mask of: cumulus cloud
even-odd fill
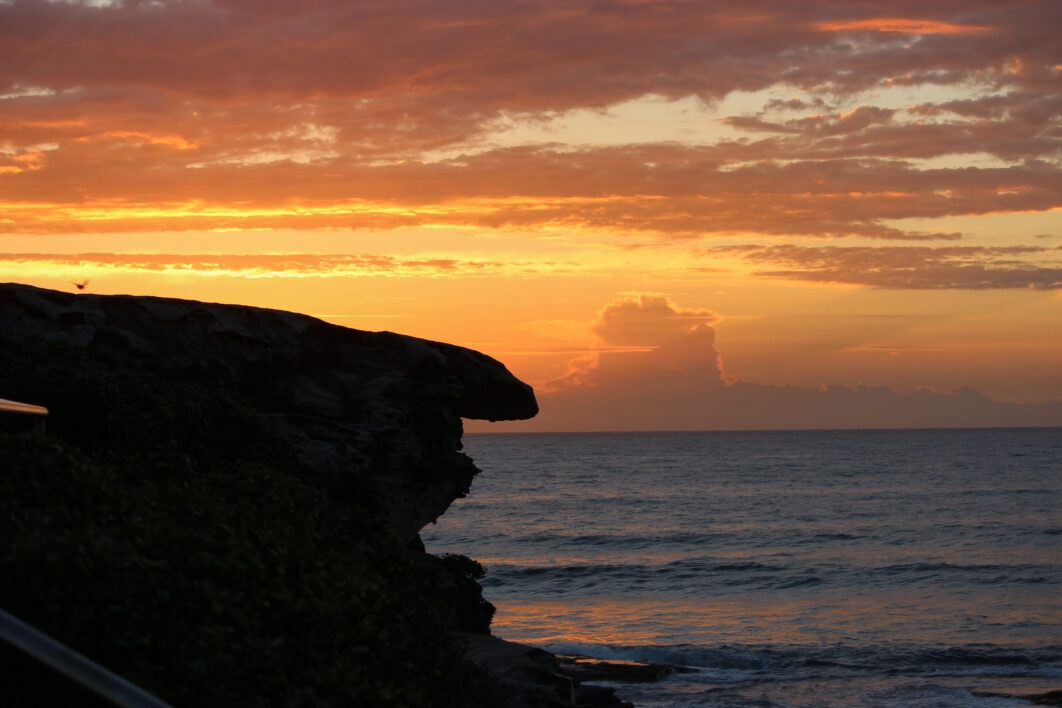
[[[537,431],[578,430],[658,430],[785,429],[1016,426],[1062,425],[1062,402],[1016,404],[996,401],[967,386],[944,392],[921,388],[907,394],[879,386],[825,386],[818,388],[764,384],[725,375],[712,328],[702,323],[681,335],[648,350],[603,352],[574,359],[567,375],[537,388],[541,413],[535,419],[514,424],[494,424],[473,429]],[[675,307],[638,307],[639,315],[670,323]]]
[[[601,351],[573,359],[565,376],[546,383],[541,389],[554,400],[571,402],[575,410],[590,405],[606,410],[616,401],[642,401],[649,407],[643,412],[651,416],[653,411],[666,418],[666,411],[658,408],[661,402],[668,401],[677,406],[691,397],[698,398],[704,390],[722,387],[724,380],[721,357],[715,347],[715,329],[700,323],[687,332],[660,345],[643,351]],[[559,408],[569,403],[557,403]]]
[[[717,317],[713,312],[702,309],[685,309],[678,307],[664,296],[642,294],[638,296],[617,299],[602,309],[597,320],[590,329],[606,343],[612,345],[641,347],[648,346],[658,347],[684,337],[699,327],[715,321]]]

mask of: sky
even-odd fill
[[[468,346],[496,357],[536,389],[542,411],[532,422],[466,424],[475,431],[1062,425],[1062,2],[940,1],[481,0],[350,2],[251,0],[0,0],[0,279],[62,290],[157,295],[287,309],[358,329],[387,330]]]

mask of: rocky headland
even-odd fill
[[[258,410],[269,416],[298,452],[299,472],[317,478],[335,494],[356,496],[360,502],[373,504],[387,515],[390,532],[403,544],[414,539],[421,528],[438,518],[455,499],[466,494],[477,468],[461,451],[462,417],[493,420],[526,419],[538,413],[533,391],[494,360],[473,350],[386,332],[366,332],[333,325],[305,315],[276,310],[151,297],[69,294],[21,285],[0,285],[0,337],[67,343],[90,351],[105,346],[133,356],[163,378],[203,383],[235,390]]]
[[[110,416],[111,402],[96,389],[95,361],[110,361],[107,376],[120,382],[127,366],[145,391],[161,391],[159,401],[142,407],[144,416],[166,417],[188,403],[181,391],[223,391],[262,417],[269,432],[252,439],[220,434],[214,448],[268,446],[272,435],[292,454],[282,464],[265,453],[253,463],[263,468],[278,467],[325,500],[317,503],[372,520],[374,532],[405,554],[403,583],[415,585],[438,622],[439,642],[489,672],[495,687],[475,694],[480,703],[515,707],[621,705],[610,689],[582,685],[579,675],[542,650],[506,642],[488,635],[492,609],[475,580],[475,563],[463,558],[437,558],[424,552],[417,533],[468,492],[477,468],[461,450],[462,418],[505,420],[530,418],[538,412],[534,392],[495,360],[466,348],[384,332],[365,332],[332,325],[309,316],[275,310],[150,297],[61,293],[17,284],[0,284],[0,342],[10,349],[2,397],[38,396],[29,401],[54,408],[49,434],[64,434],[88,461],[83,464],[109,479],[114,469],[131,469],[127,459],[95,448],[97,439],[113,436],[118,450],[126,443],[113,429],[120,422]],[[14,370],[58,351],[65,357],[73,350],[67,374],[43,374],[44,383],[22,385],[33,377]],[[171,447],[161,467],[169,467],[184,445],[197,446],[223,423],[211,423],[192,440],[158,441]],[[196,418],[195,405],[210,409],[217,420],[226,421],[225,406],[193,402],[185,417]],[[237,533],[227,521],[201,530],[207,539]],[[392,630],[399,639],[406,628],[384,615],[373,637]],[[365,526],[340,543],[366,552]],[[393,705],[443,705],[445,700],[396,698]],[[90,381],[71,393],[56,377]],[[150,436],[132,446],[134,458],[153,445]],[[124,420],[141,415],[135,399],[125,407]],[[184,488],[207,473],[193,472],[179,482]],[[151,645],[150,625],[163,619],[146,616],[146,646]],[[3,572],[29,572],[14,559]],[[243,554],[253,553],[255,538],[241,545]],[[138,474],[150,475],[149,463],[140,463]],[[178,560],[168,572],[185,573]],[[315,631],[345,632],[340,625]],[[27,604],[33,615],[32,599],[10,599]],[[197,470],[197,462],[184,460],[188,470]],[[93,610],[74,607],[73,616]],[[159,661],[178,662],[178,657],[159,657]],[[249,452],[239,448],[232,459]],[[52,524],[52,511],[42,512]],[[415,665],[397,671],[418,671]]]

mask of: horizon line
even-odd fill
[[[685,434],[698,433],[803,433],[870,432],[947,431],[1008,430],[1062,430],[1060,425],[1024,425],[1020,426],[954,426],[894,427],[834,428],[744,428],[722,429],[649,429],[627,430],[568,430],[546,431],[464,431],[462,435],[562,435],[656,433]]]

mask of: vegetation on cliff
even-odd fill
[[[51,410],[46,431],[3,432],[0,444],[0,606],[177,706],[469,706],[494,704],[497,698],[483,674],[463,662],[447,638],[452,611],[437,602],[405,552],[384,532],[381,520],[361,508],[335,501],[311,482],[291,473],[293,454],[265,417],[228,389],[158,378],[137,360],[96,345],[90,351],[55,342],[0,342],[0,396],[45,405]],[[0,679],[12,704],[78,705],[81,701],[3,657]]]

